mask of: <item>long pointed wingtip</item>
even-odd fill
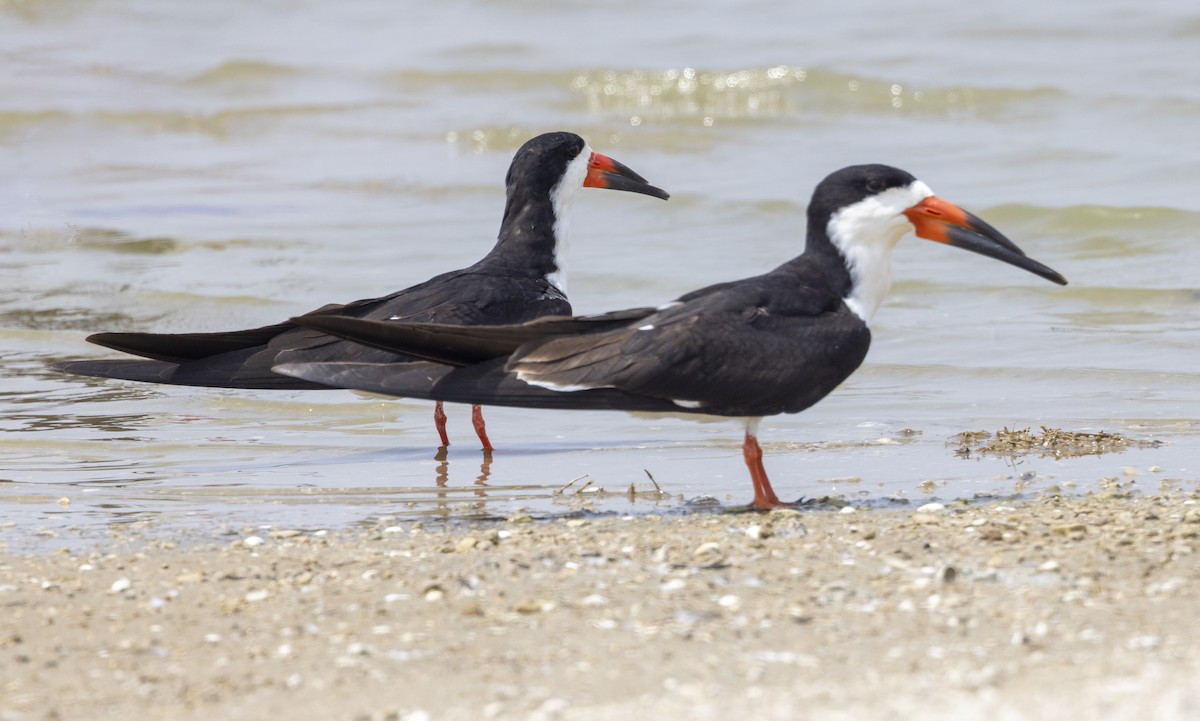
[[[300,362],[291,362],[272,366],[271,370],[275,373],[314,382],[322,382],[321,378],[329,377],[328,369],[322,367],[332,365],[328,363]]]

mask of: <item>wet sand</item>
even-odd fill
[[[496,523],[421,524],[383,519],[370,527],[332,532],[262,529],[163,540],[162,529],[120,530],[84,552],[27,548],[0,555],[0,720],[150,718],[159,719],[539,719],[1192,718],[1200,703],[1200,560],[1200,507],[1194,490],[1147,497],[1116,491],[1083,497],[977,501],[902,507],[537,520],[521,515]]]

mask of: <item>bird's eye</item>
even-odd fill
[[[879,179],[872,179],[867,182],[866,187],[867,190],[872,193],[879,193],[885,189],[885,183]]]

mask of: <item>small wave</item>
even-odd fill
[[[988,216],[998,223],[1036,223],[1043,231],[1056,233],[1086,231],[1143,230],[1150,228],[1185,229],[1200,226],[1200,212],[1153,206],[1129,207],[1091,205],[1078,205],[1056,208],[1022,204],[1009,204],[996,207],[988,211]]]
[[[67,113],[60,111],[0,111],[0,137],[12,133],[17,132],[32,126],[37,126],[63,120],[69,117]]]
[[[39,331],[69,330],[74,331],[90,331],[98,328],[113,327],[132,327],[138,320],[127,314],[110,311],[98,311],[83,307],[28,308],[22,307],[0,308],[0,327],[4,328],[5,335],[12,329],[35,329]]]
[[[924,87],[819,69],[780,66],[727,71],[706,71],[693,68],[627,71],[601,70],[578,73],[569,84],[572,91],[584,98],[591,111],[622,112],[650,120],[692,116],[719,119],[770,117],[803,113],[849,113],[872,114],[901,112],[946,115],[994,115],[1024,103],[1042,103],[1062,94],[1050,88],[1007,89],[959,87],[954,88]]]
[[[514,151],[537,133],[528,128],[513,126],[498,127],[494,126],[486,126],[458,131],[448,132],[445,137],[447,142],[473,152],[480,153],[496,150]]]
[[[492,94],[507,94],[517,90],[543,91],[548,88],[561,87],[568,82],[571,76],[561,72],[536,72],[520,71],[503,68],[485,68],[481,66],[470,70],[395,70],[386,72],[378,77],[385,87],[402,91],[406,94],[436,90],[470,91]]]
[[[208,112],[162,111],[143,110],[131,111],[99,111],[93,114],[95,119],[113,124],[139,127],[143,130],[157,132],[198,133],[221,137],[258,128],[266,132],[266,121],[288,118],[346,113],[380,106],[364,104],[311,103],[301,104],[232,108]]]
[[[33,227],[10,229],[0,228],[0,249],[25,253],[51,254],[80,250],[133,255],[167,255],[198,250],[227,250],[243,248],[288,248],[287,242],[259,238],[233,237],[216,240],[201,240],[184,237],[140,235],[103,226],[67,224],[59,226]],[[176,213],[198,213],[219,214],[228,212],[225,207],[190,205],[160,206],[144,207],[122,207],[120,212],[146,212],[161,216]]]
[[[24,228],[17,232],[0,232],[0,239],[8,238],[12,241],[11,245],[42,252],[60,252],[69,248],[80,248],[126,254],[145,254],[156,255],[173,253],[180,250],[180,242],[173,238],[161,236],[138,236],[122,231],[100,227],[68,225],[61,227],[39,228]]]
[[[193,76],[188,82],[198,84],[260,84],[264,82],[295,78],[306,74],[307,70],[268,62],[251,60],[229,60]]]

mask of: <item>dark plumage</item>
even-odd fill
[[[370,363],[328,364],[329,384],[397,395],[421,374],[437,376],[437,382],[401,395],[446,401],[475,403],[486,391],[488,404],[564,408],[621,408],[624,401],[628,410],[686,411],[725,416],[758,416],[802,411],[826,395],[863,362],[871,334],[812,269],[811,260],[803,256],[767,274],[692,292],[664,308],[611,329],[611,321],[589,331],[580,319],[571,319],[573,327],[552,318],[523,325],[472,330],[424,324],[361,324],[337,316],[297,319],[311,327],[381,347],[401,347],[444,364],[442,371],[425,368],[399,380],[400,368]],[[497,343],[489,349],[501,363],[491,362],[472,346],[481,332],[496,336],[508,334],[520,344]],[[318,377],[316,370],[305,370],[304,377]],[[588,388],[568,392],[551,388]],[[487,372],[475,365],[487,361]]]
[[[85,360],[56,365],[67,373],[180,385],[268,389],[328,389],[327,385],[277,374],[272,367],[283,363],[341,361],[372,363],[401,363],[412,358],[399,352],[368,348],[303,326],[303,318],[331,315],[380,321],[432,322],[455,325],[520,323],[548,315],[570,315],[571,308],[564,291],[558,254],[564,250],[559,216],[566,213],[576,190],[587,185],[668,197],[625,166],[595,152],[577,135],[561,132],[541,135],[527,142],[515,155],[507,175],[506,203],[498,239],[491,252],[472,266],[444,274],[384,297],[325,306],[298,319],[255,329],[213,333],[156,334],[150,333],[102,333],[89,336],[88,341],[148,359]],[[476,425],[485,448],[489,447],[478,412]],[[446,444],[443,419],[439,419],[439,431]]]
[[[974,216],[934,196],[927,186],[906,172],[884,165],[848,167],[827,177],[816,189],[809,210],[806,252],[766,274],[711,286],[688,294],[654,312],[612,327],[615,317],[542,320],[523,325],[486,328],[460,328],[423,324],[383,324],[329,315],[297,319],[302,325],[382,349],[399,350],[431,359],[421,364],[303,363],[278,367],[279,372],[328,384],[409,397],[472,403],[554,408],[678,411],[748,418],[744,454],[755,489],[754,504],[762,509],[780,505],[763,470],[756,432],[760,416],[802,411],[828,394],[862,364],[870,342],[869,320],[890,283],[890,251],[905,231],[997,258],[1056,282],[1066,283],[1060,274],[1025,256],[1012,242]]]

